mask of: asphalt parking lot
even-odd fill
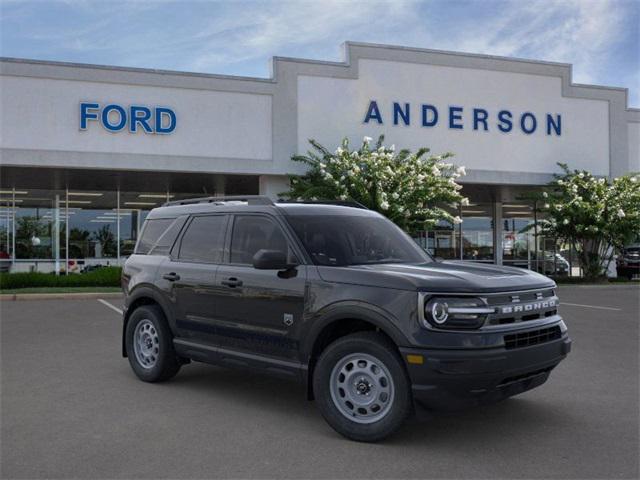
[[[146,384],[137,380],[120,354],[120,316],[97,300],[6,301],[1,303],[1,478],[424,478],[639,478],[639,320],[640,290],[637,286],[561,287],[562,311],[573,340],[573,351],[542,387],[495,405],[408,424],[400,433],[381,444],[361,444],[345,440],[324,423],[313,403],[305,401],[304,387],[281,380],[199,364],[186,365],[175,379],[163,384]],[[119,299],[108,300],[119,307]]]

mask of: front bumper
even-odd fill
[[[416,403],[429,409],[440,410],[452,410],[469,406],[495,402],[537,387],[546,381],[552,369],[567,356],[571,348],[571,342],[565,330],[560,338],[549,342],[531,346],[511,349],[504,348],[472,349],[436,349],[400,348],[411,380],[414,399]],[[423,364],[411,363],[407,362],[407,355],[422,356]]]

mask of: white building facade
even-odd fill
[[[131,252],[147,211],[169,199],[226,194],[264,194],[274,197],[287,188],[287,174],[303,172],[290,156],[307,151],[310,137],[334,149],[345,135],[356,144],[365,136],[385,135],[386,143],[413,150],[427,145],[434,153],[454,152],[454,162],[467,167],[468,175],[461,181],[472,205],[458,208],[463,220],[462,226],[442,225],[420,238],[437,256],[517,265],[547,271],[558,246],[533,235],[525,227],[536,220],[535,205],[525,199],[528,193],[551,180],[559,161],[607,178],[640,170],[640,110],[627,107],[627,89],[572,84],[571,65],[438,51],[346,42],[343,62],[326,62],[274,57],[270,79],[236,77],[12,59],[0,60],[0,254],[13,270],[73,271],[91,264],[119,264]]]

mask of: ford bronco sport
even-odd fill
[[[184,364],[194,361],[259,370],[305,382],[309,398],[315,400],[322,415],[337,432],[356,441],[377,441],[397,430],[417,406],[444,409],[496,401],[541,385],[571,349],[566,327],[559,315],[555,283],[543,276],[524,269],[451,261],[435,261],[398,227],[378,213],[362,208],[326,203],[274,203],[266,197],[213,197],[167,203],[149,213],[136,248],[123,268],[123,288],[126,293],[122,349],[139,379],[153,383],[173,377]]]

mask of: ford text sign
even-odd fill
[[[156,106],[132,105],[126,107],[116,104],[109,104],[103,105],[91,102],[81,102],[80,107],[80,130],[87,130],[92,122],[98,123],[109,132],[119,132],[126,129],[129,133],[136,133],[140,131],[150,134],[170,134],[175,130],[177,121],[175,112],[171,108]]]

